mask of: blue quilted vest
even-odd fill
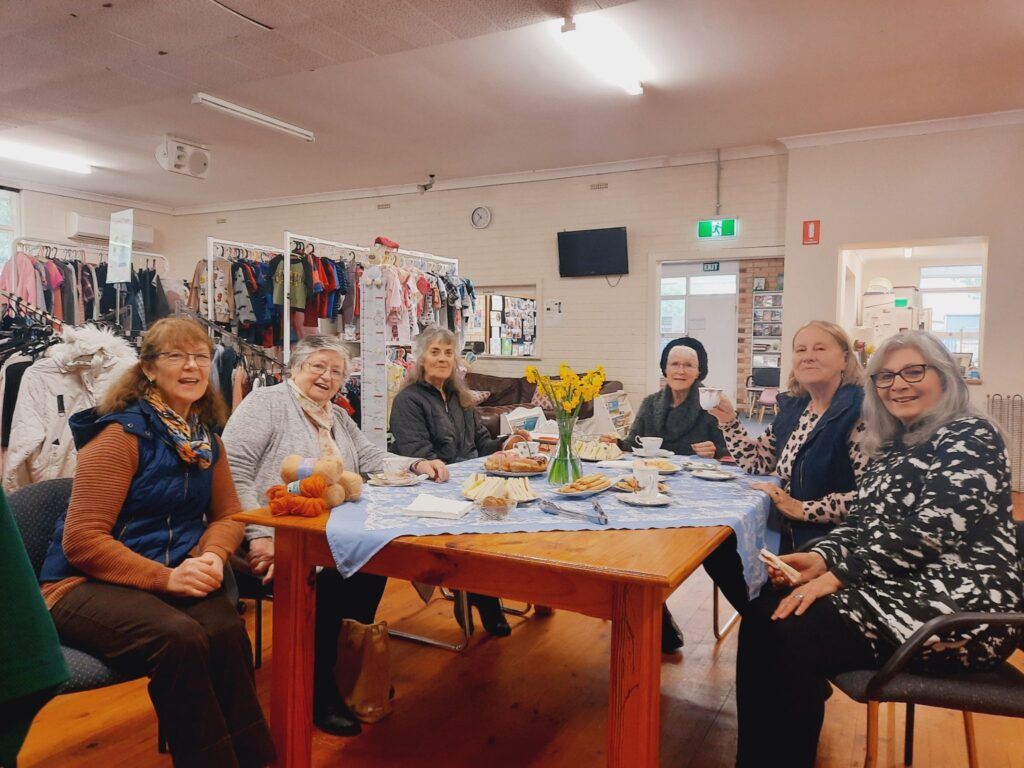
[[[856,477],[849,457],[848,442],[849,436],[860,418],[864,394],[863,388],[856,385],[844,385],[837,390],[828,409],[820,418],[795,456],[788,489],[790,495],[799,500],[815,500],[831,493],[849,492],[856,489]],[[775,449],[777,459],[794,431],[810,400],[809,396],[795,397],[781,393],[778,398],[779,412],[771,425],[776,438]],[[784,520],[781,553],[797,550],[812,539],[826,534],[834,525]]]
[[[218,443],[213,443],[213,462],[207,470],[183,463],[179,458],[166,428],[152,407],[141,401],[120,412],[99,416],[91,409],[74,414],[69,421],[79,451],[107,425],[116,422],[121,424],[124,431],[137,437],[139,454],[138,468],[129,487],[126,499],[110,534],[135,553],[173,568],[180,564],[198,542],[205,528],[205,517],[211,501],[213,467],[218,457]],[[67,561],[62,544],[66,512],[58,520],[39,578],[41,582],[57,581],[67,577],[84,575]]]

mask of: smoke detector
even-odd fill
[[[194,142],[188,141],[167,135],[156,149],[156,159],[160,166],[168,171],[200,179],[206,178],[208,174],[210,158],[210,153],[207,148]]]

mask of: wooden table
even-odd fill
[[[612,621],[611,658],[608,722],[608,767],[653,768],[658,765],[661,604],[731,532],[726,526],[627,531],[623,530],[537,533],[440,535],[396,538],[362,568],[368,572],[545,605]],[[325,535],[327,518],[273,518],[265,511],[236,514],[238,520],[276,528],[274,592],[271,729],[281,767],[302,768],[311,765],[315,565],[335,566]]]

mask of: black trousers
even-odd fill
[[[750,602],[742,564],[737,547],[737,538],[734,532],[723,543],[704,560],[703,565],[705,570],[725,597],[741,616],[745,614]]]
[[[738,732],[737,768],[781,764],[789,768],[813,768],[823,719],[828,679],[839,672],[855,669],[870,669],[878,666],[870,645],[863,635],[842,617],[831,598],[818,599],[801,615],[773,621],[770,616],[780,601],[790,590],[777,591],[768,586],[761,596],[746,605],[740,627],[736,669]]]
[[[270,734],[256,694],[250,639],[235,608],[220,589],[203,598],[181,598],[107,583],[88,581],[72,589],[50,610],[62,643],[103,659],[120,672],[150,678],[148,690],[174,762],[180,768],[258,768],[273,762],[275,755]]]
[[[314,663],[314,712],[337,706],[341,701],[334,679],[334,669],[337,659],[338,637],[343,619],[350,618],[365,624],[373,622],[386,585],[386,577],[359,572],[345,579],[334,568],[323,568],[317,576]]]

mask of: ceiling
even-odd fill
[[[938,2],[934,0],[523,0],[223,0],[228,6],[274,29],[265,31],[209,0],[21,0],[0,3],[0,138],[81,154],[97,167],[90,176],[76,176],[0,159],[0,180],[30,187],[59,186],[174,208],[423,182],[431,172],[441,181],[772,143],[781,137],[1024,108],[1024,4],[1017,0]],[[557,46],[541,21],[597,10],[626,30],[652,60],[656,72],[636,98],[594,79]],[[212,150],[209,178],[197,180],[163,172],[154,159],[155,148],[165,133],[197,141]],[[316,132],[312,145],[189,103],[191,94],[201,89]]]

